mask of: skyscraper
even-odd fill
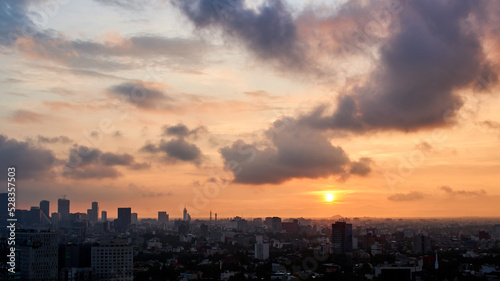
[[[89,217],[89,220],[92,222],[97,222],[99,218],[99,206],[98,202],[92,202],[92,217]]]
[[[186,221],[188,220],[188,213],[186,207],[183,209],[183,220]]]
[[[48,218],[50,218],[50,202],[46,200],[42,200],[41,202],[40,200],[40,209],[42,210],[43,214],[44,215]]]
[[[58,201],[58,212],[62,223],[67,223],[69,222],[70,206],[70,200],[63,198],[59,198]]]
[[[101,220],[103,221],[107,221],[107,212],[106,211],[102,211],[101,214]]]
[[[345,254],[352,251],[353,246],[352,241],[352,224],[348,224],[345,222],[337,222],[334,224],[332,224],[332,245],[334,254]]]
[[[129,207],[127,208],[118,208],[118,217],[116,221],[115,222],[115,227],[118,231],[122,232],[126,231],[128,227],[131,223],[131,208]]]

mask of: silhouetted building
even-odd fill
[[[34,206],[30,208],[29,215],[29,224],[37,225],[41,223],[42,216],[42,212],[39,207],[36,207]]]
[[[68,200],[64,198],[59,198],[58,201],[58,211],[60,219],[60,221],[64,224],[65,224],[69,223],[70,217],[70,200]]]
[[[132,224],[136,224],[138,221],[138,213],[131,213],[131,222]]]
[[[101,220],[103,221],[107,221],[107,212],[106,211],[102,211],[101,214]]]
[[[168,223],[169,219],[169,215],[164,211],[160,211],[159,213],[158,211],[158,222],[161,223]]]
[[[298,225],[298,221],[299,220],[295,219],[291,222],[282,222],[281,225],[282,230],[284,230],[288,233],[298,233],[299,228]]]
[[[128,227],[131,223],[131,208],[118,208],[118,217],[116,221],[115,219],[115,229],[121,232],[122,232],[126,231]]]
[[[41,200],[43,201],[40,201],[39,205],[42,212],[47,218],[50,218],[50,202],[46,200]]]
[[[352,224],[348,224],[345,222],[337,222],[334,224],[332,224],[332,249],[334,254],[345,254],[352,251],[353,246],[352,231]]]
[[[273,217],[271,220],[271,228],[273,232],[281,232],[281,218],[279,217]]]
[[[98,222],[99,214],[99,207],[98,202],[92,202],[92,206],[90,210],[89,208],[87,211],[88,220],[93,223],[94,223]]]

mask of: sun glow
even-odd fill
[[[331,193],[327,193],[325,196],[325,200],[328,202],[333,202],[334,198],[334,195]]]

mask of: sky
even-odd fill
[[[71,201],[71,212],[86,212],[94,200],[114,218],[118,207],[131,207],[141,218],[156,217],[158,211],[167,211],[171,218],[179,218],[185,206],[193,218],[208,218],[210,210],[221,218],[274,216],[322,218],[337,215],[352,217],[429,217],[498,216],[500,196],[500,101],[498,76],[500,59],[500,7],[492,0],[466,1],[428,0],[373,1],[223,0],[57,0],[7,0],[0,3],[0,81],[1,85],[0,132],[0,180],[7,182],[7,167],[16,166],[17,208],[28,209],[43,200],[51,201],[51,212],[57,212],[57,199],[64,196]]]

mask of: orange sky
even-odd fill
[[[199,0],[154,2],[139,8],[136,4],[116,5],[87,0],[59,4],[57,11],[29,1],[10,5],[10,14],[0,14],[5,27],[0,42],[0,79],[2,86],[0,154],[2,167],[17,166],[17,207],[28,209],[42,200],[50,200],[52,212],[57,210],[57,198],[67,195],[73,212],[85,212],[94,200],[114,218],[118,207],[130,207],[142,217],[156,217],[157,211],[167,211],[171,218],[181,217],[185,205],[193,217],[207,218],[211,209],[221,217],[327,217],[331,216],[424,217],[498,216],[500,195],[500,129],[498,71],[498,13],[492,0],[472,4],[426,1],[387,8],[380,2],[346,1],[305,3],[298,1],[263,1],[252,4],[237,0],[233,6],[211,7],[198,6]],[[46,22],[27,16],[31,13],[46,15]],[[335,196],[333,202],[325,202],[326,193]]]

